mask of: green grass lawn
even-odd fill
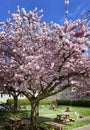
[[[44,122],[47,121],[55,121],[56,116],[58,115],[56,114],[60,114],[64,112],[65,112],[65,111],[67,107],[68,106],[59,106],[57,109],[53,110],[51,109],[49,105],[40,105],[39,111],[40,117],[42,117],[44,118],[41,118],[40,123],[42,125],[44,125]],[[2,122],[9,121],[7,120],[11,117],[16,117],[25,118],[30,117],[30,106],[23,106],[21,107],[27,110],[20,111],[16,114],[11,112],[0,112],[0,123]],[[83,116],[84,117],[86,116],[90,116],[90,108],[88,107],[72,107],[71,105],[71,115],[70,113],[71,118],[76,119],[75,112],[80,113],[78,114]],[[74,128],[85,125],[90,124],[90,120],[86,120],[88,119],[84,120],[76,120],[75,122],[71,122],[65,126],[65,130],[72,130]]]
[[[61,114],[61,113],[65,112],[65,111],[67,107],[68,106],[61,106],[57,109],[54,111],[48,108],[50,107],[46,106],[48,107],[41,106],[40,109],[40,115],[46,115],[50,118],[48,120],[48,118],[43,121],[52,120],[50,121],[55,120],[53,119],[57,117],[56,116],[57,114]],[[88,107],[75,107],[71,106],[71,115],[70,113],[71,118],[76,119],[76,117],[75,112],[80,113],[78,114],[83,116],[83,118],[87,116],[90,116],[90,108]],[[71,129],[75,128],[86,125],[90,124],[90,120],[86,120],[88,119],[84,120],[76,120],[75,122],[71,122],[65,126],[65,130],[73,130]]]

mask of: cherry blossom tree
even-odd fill
[[[39,106],[39,101],[47,97],[55,94],[63,90],[68,87],[70,87],[70,84],[68,84],[68,77],[70,78],[72,77],[81,75],[86,76],[84,75],[90,76],[90,59],[86,52],[89,45],[90,32],[87,25],[85,24],[85,20],[83,21],[79,20],[79,19],[74,22],[65,20],[64,26],[61,26],[55,23],[49,23],[43,22],[41,21],[42,15],[42,11],[37,11],[36,7],[34,10],[27,13],[23,7],[20,11],[19,7],[18,6],[17,12],[12,14],[12,18],[7,19],[6,22],[0,22],[0,58],[1,62],[0,67],[0,77],[3,77],[4,81],[4,84],[7,83],[15,89],[16,91],[21,92],[29,99],[31,106],[31,125],[32,123],[31,130],[38,129]],[[86,63],[84,67],[83,65],[83,61],[84,62],[87,61],[87,65]]]

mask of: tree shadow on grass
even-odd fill
[[[54,119],[49,117],[41,116],[39,118],[40,123],[42,123],[50,121],[54,121]]]
[[[0,123],[6,121],[7,117],[7,112],[3,111],[4,112],[0,112]]]
[[[1,129],[0,130],[7,130],[11,130],[9,126],[10,124],[9,123],[9,119],[12,117],[20,117],[22,121],[28,120],[27,123],[30,119],[30,111],[20,111],[16,113],[10,112],[6,112],[8,111],[4,112],[0,112],[0,123]],[[54,119],[49,117],[40,116],[39,119],[40,130],[47,130],[47,129],[44,122],[53,121],[54,121]],[[30,126],[28,128],[28,124],[27,127],[25,122],[25,126],[22,125],[20,129],[17,129],[20,130],[22,129],[23,130],[29,130]],[[3,129],[2,128],[2,126],[4,126]]]
[[[40,130],[47,130],[48,129],[46,125],[45,126],[45,122],[54,121],[54,119],[49,117],[41,116],[40,115],[39,120]]]

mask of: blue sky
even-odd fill
[[[16,12],[17,6],[18,4],[20,7],[21,8],[25,8],[27,12],[34,9],[36,6],[39,9],[43,9],[43,12],[44,16],[42,20],[48,22],[52,21],[56,23],[63,24],[65,8],[64,4],[64,0],[0,0],[0,21],[5,21],[6,18],[10,17],[8,13],[8,10],[12,11],[10,12],[12,13]],[[68,19],[70,19],[74,20],[80,18],[82,18],[84,15],[86,11],[90,10],[90,0],[69,0],[70,4],[69,5],[69,10]]]

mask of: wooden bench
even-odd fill
[[[63,130],[64,129],[64,125],[63,124],[55,123],[57,122],[53,122],[49,121],[51,122],[45,122],[45,126],[46,124],[48,128],[48,130],[51,130],[53,128],[55,130]]]

